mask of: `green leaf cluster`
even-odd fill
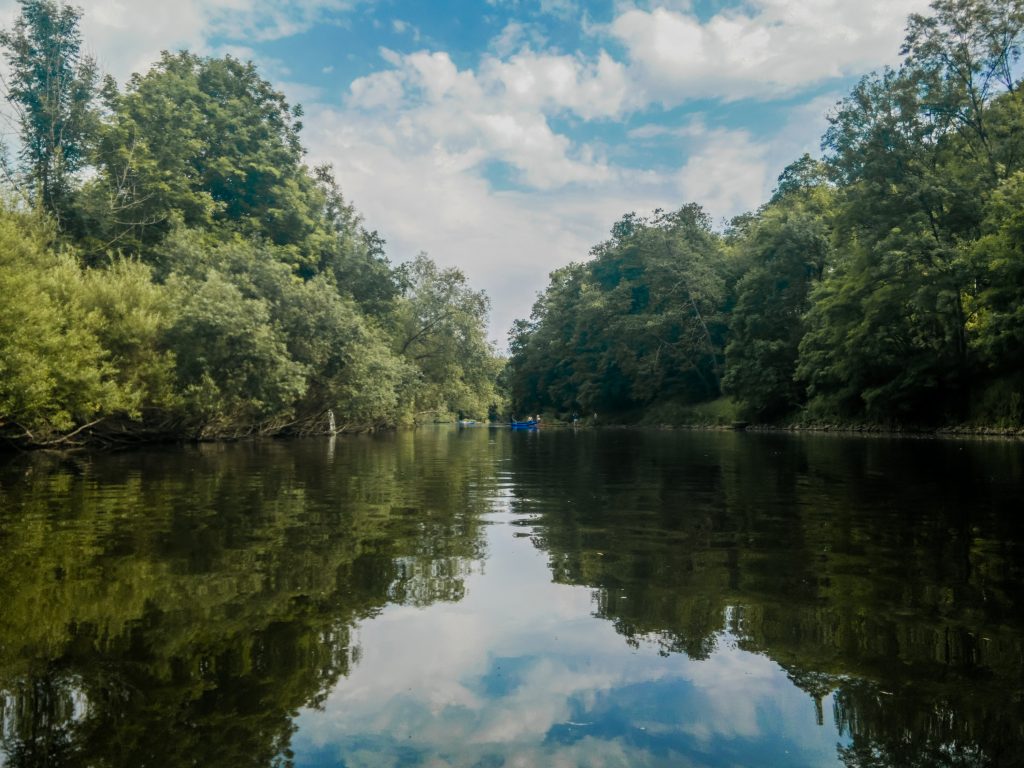
[[[199,437],[328,429],[329,411],[340,429],[365,429],[411,422],[421,413],[483,417],[501,400],[494,386],[500,364],[485,335],[488,301],[458,270],[438,268],[425,254],[399,269],[389,264],[381,235],[368,229],[327,166],[308,168],[300,138],[302,109],[289,105],[252,65],[232,58],[205,58],[187,52],[165,53],[148,72],[134,75],[122,89],[108,77],[100,87],[94,63],[81,54],[80,11],[45,0],[21,0],[18,20],[0,38],[12,75],[5,95],[21,116],[21,151],[15,159],[7,200],[0,208],[0,437],[35,445],[62,444],[85,436],[115,442],[140,438]]]
[[[549,410],[565,414],[628,410],[645,407],[661,397],[677,397],[692,402],[709,399],[719,392],[725,333],[728,269],[725,251],[700,206],[688,205],[675,212],[656,211],[649,219],[630,213],[613,226],[611,239],[593,248],[591,263],[570,266],[552,273],[550,286],[534,306],[530,321],[517,323],[510,336],[511,361],[508,377],[517,408],[524,411]]]
[[[681,229],[658,213],[650,222],[630,213],[614,226],[613,239],[593,249],[591,262],[556,272],[529,321],[519,321],[512,330],[508,380],[516,409],[615,410],[626,417],[659,403],[684,403],[730,395],[751,420],[773,421],[790,417],[919,425],[977,422],[1016,428],[1024,427],[1024,224],[1024,104],[1018,67],[1024,41],[1024,3],[1018,0],[934,0],[931,14],[910,16],[901,66],[864,77],[831,113],[820,161],[805,155],[784,170],[773,198],[755,212],[738,217],[723,231]]]

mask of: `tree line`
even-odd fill
[[[517,321],[510,332],[510,362],[504,377],[516,410],[670,420],[695,405],[729,395],[735,417],[766,422],[793,419],[928,425],[975,422],[1008,427],[1024,426],[1024,107],[1019,66],[1024,36],[1024,3],[1019,0],[935,0],[930,14],[909,16],[900,66],[864,77],[830,114],[821,160],[805,155],[786,167],[770,200],[756,211],[735,218],[720,232],[696,203],[644,217],[631,212],[613,225],[610,238],[592,249],[589,260],[553,272],[529,319]]]
[[[3,153],[4,194],[0,198],[0,437],[17,444],[54,445],[88,439],[115,442],[162,437],[207,437],[326,429],[329,411],[338,429],[367,429],[460,412],[480,419],[497,406],[495,380],[500,364],[484,333],[489,302],[457,269],[441,268],[424,254],[396,267],[387,259],[384,241],[345,199],[329,166],[309,167],[301,141],[302,113],[262,78],[252,63],[166,51],[148,72],[133,75],[122,88],[82,51],[81,11],[52,0],[20,0],[20,15],[0,40],[9,68],[5,97],[18,137]]]

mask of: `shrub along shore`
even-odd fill
[[[10,70],[5,96],[20,120],[19,153],[5,159],[8,183],[0,204],[0,443],[18,447],[64,447],[86,443],[123,445],[145,440],[205,439],[327,430],[331,417],[339,431],[387,428],[446,413],[482,418],[499,406],[495,380],[501,364],[485,335],[489,300],[456,269],[442,269],[424,254],[393,267],[386,255],[384,241],[344,198],[329,167],[307,167],[300,139],[302,110],[287,103],[250,63],[169,52],[121,88],[81,51],[80,11],[50,0],[21,0],[21,15],[0,40]]]

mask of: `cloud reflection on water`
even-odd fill
[[[331,693],[321,709],[302,712],[293,744],[298,766],[342,765],[379,766],[565,765],[570,766],[723,765],[766,760],[774,753],[810,765],[837,764],[836,744],[839,739],[830,717],[816,727],[813,701],[791,684],[783,670],[767,657],[741,650],[725,633],[708,660],[694,661],[681,654],[659,656],[655,644],[630,647],[608,622],[595,619],[593,593],[587,588],[552,583],[545,557],[524,538],[513,538],[509,524],[490,526],[486,567],[468,579],[465,600],[421,609],[393,605],[360,627],[361,662]]]

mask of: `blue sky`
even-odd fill
[[[623,213],[701,203],[717,223],[765,201],[781,168],[807,150],[816,154],[828,111],[861,75],[896,61],[906,15],[927,10],[927,0],[501,0],[290,0],[177,0],[173,3],[132,0],[83,0],[85,43],[106,71],[123,80],[132,72],[147,69],[163,49],[186,48],[209,56],[228,53],[257,62],[266,77],[306,110],[304,137],[311,162],[331,162],[345,194],[388,242],[389,257],[398,263],[424,250],[444,266],[457,266],[492,299],[491,337],[502,346],[513,318],[525,317],[552,269],[584,258]],[[9,22],[15,11],[14,0],[0,0],[0,17]]]

